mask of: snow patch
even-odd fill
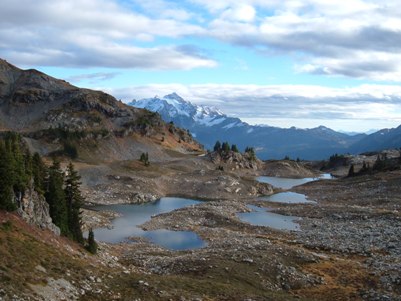
[[[231,123],[223,127],[224,129],[228,129],[232,128],[237,125],[237,122],[232,122],[234,123]]]

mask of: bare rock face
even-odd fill
[[[49,229],[54,233],[59,236],[60,234],[60,230],[52,221],[49,211],[49,206],[44,197],[40,195],[34,190],[30,188],[26,190],[26,191],[20,202],[20,205],[18,209],[18,212],[23,219],[28,223],[39,227],[43,229]]]

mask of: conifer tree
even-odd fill
[[[384,159],[381,158],[380,153],[379,155],[378,153],[377,158],[373,166],[373,170],[380,171],[384,169],[386,164]]]
[[[4,141],[0,141],[0,209],[11,211],[15,210],[16,206],[14,202],[13,181],[10,175],[12,173],[11,158],[11,154],[7,150]]]
[[[218,152],[219,151],[221,150],[221,145],[220,141],[216,141],[215,145],[214,146],[214,151]]]
[[[142,153],[140,157],[140,161],[144,163],[145,166],[149,166],[150,165],[148,153],[146,152],[147,153]]]
[[[49,174],[48,178],[47,189],[45,196],[50,208],[50,216],[52,217],[53,223],[59,227],[62,235],[68,236],[69,233],[67,209],[65,195],[63,188],[64,180],[64,176],[61,169],[59,160],[54,159],[52,165],[49,170]]]
[[[234,143],[231,147],[231,149],[233,152],[238,153],[239,151],[236,145]]]
[[[23,193],[26,187],[28,180],[28,176],[25,169],[25,162],[23,154],[20,147],[20,136],[16,134],[10,133],[10,145],[13,157],[14,179],[14,192],[19,194]]]
[[[254,161],[256,160],[256,156],[255,151],[253,147],[246,147],[245,152],[247,154],[248,154],[250,160]]]
[[[224,142],[222,145],[222,150],[226,153],[228,153],[230,150],[230,146],[228,142]]]
[[[351,164],[351,165],[348,172],[348,177],[350,177],[355,176],[354,165],[355,164]]]
[[[66,201],[67,208],[68,224],[69,231],[72,239],[82,244],[84,243],[81,227],[80,209],[83,203],[84,199],[79,189],[80,185],[80,177],[77,172],[74,168],[73,164],[70,162],[67,168],[67,174],[65,184],[65,189],[64,189]]]
[[[46,189],[45,185],[45,181],[47,170],[46,172],[46,167],[38,153],[35,153],[32,158],[32,175],[34,182],[34,187],[37,192],[41,194],[44,194]]]
[[[98,247],[96,242],[94,238],[94,233],[92,229],[90,229],[88,235],[88,244],[87,249],[90,253],[95,254],[96,254],[97,250]]]

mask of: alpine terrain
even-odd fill
[[[307,130],[252,126],[210,108],[193,105],[174,94],[133,103],[152,111],[126,105],[105,92],[80,88],[33,69],[23,70],[0,59],[0,301],[103,300],[223,301],[266,300],[277,301],[345,300],[401,300],[401,198],[401,155],[399,149],[382,150],[389,143],[398,146],[399,129],[381,131],[370,136],[350,137],[323,127]],[[331,153],[354,146],[371,148],[377,151],[356,155]],[[326,160],[314,161],[285,159],[264,161],[257,156],[274,157],[292,156],[322,158],[328,153]],[[211,151],[206,151],[195,139],[201,140]]]
[[[161,98],[157,97],[133,101],[129,105],[139,108],[144,108],[160,114],[164,120],[188,129],[194,137],[208,149],[212,149],[216,141],[229,141],[236,144],[239,148],[244,149],[248,146],[254,146],[258,156],[264,159],[280,159],[286,157],[317,160],[326,158],[334,153],[359,152],[371,150],[371,146],[366,142],[357,143],[366,137],[366,141],[370,140],[365,134],[349,135],[335,131],[323,126],[310,129],[300,129],[293,127],[287,129],[269,126],[253,126],[243,122],[238,118],[229,117],[217,109],[193,104],[185,100],[174,92]]]

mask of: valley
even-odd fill
[[[193,300],[306,300],[401,300],[401,181],[399,150],[366,153],[361,155],[333,155],[326,161],[282,160],[260,161],[251,147],[243,154],[226,144],[209,153],[184,129],[162,120],[158,114],[125,105],[103,92],[81,89],[33,70],[22,70],[0,60],[0,111],[2,135],[11,130],[21,135],[21,147],[40,154],[48,167],[55,157],[61,161],[61,175],[71,161],[80,175],[80,190],[85,198],[81,215],[82,230],[94,229],[98,247],[96,254],[91,254],[80,244],[64,236],[55,235],[48,207],[40,203],[41,213],[46,219],[45,227],[30,224],[18,214],[22,209],[38,207],[38,197],[25,196],[26,205],[17,204],[19,211],[0,211],[0,300]],[[185,247],[180,231],[194,235],[201,244]],[[102,230],[110,237],[114,227],[118,234],[116,238],[102,240],[102,233],[96,228],[111,228]],[[177,247],[158,244],[155,235],[162,240],[177,240]],[[185,206],[166,204],[181,201],[174,198],[187,198]],[[132,222],[136,215],[142,220]],[[270,219],[278,223],[266,223]]]
[[[322,179],[291,188],[295,192],[304,194],[317,203],[279,203],[267,201],[259,197],[283,190],[255,180],[280,162],[261,163],[260,168],[229,171],[215,171],[215,165],[203,157],[191,157],[167,162],[153,163],[153,169],[131,172],[131,179],[127,179],[127,172],[121,173],[121,167],[108,169],[112,174],[97,175],[102,187],[92,181],[92,186],[84,185],[87,200],[96,203],[96,199],[90,199],[90,191],[97,189],[98,203],[115,204],[128,203],[129,195],[113,193],[121,190],[127,193],[142,179],[140,190],[135,189],[137,194],[158,198],[163,195],[178,195],[205,200],[197,204],[157,215],[140,226],[145,232],[163,229],[174,231],[190,231],[197,234],[205,243],[204,247],[180,251],[164,248],[134,234],[125,242],[110,244],[99,241],[98,255],[91,256],[65,240],[52,239],[52,245],[39,239],[43,234],[32,237],[19,228],[20,222],[13,216],[2,216],[2,228],[9,219],[22,235],[34,240],[36,245],[52,250],[56,241],[66,267],[60,270],[40,260],[38,266],[45,266],[45,271],[26,279],[31,288],[25,287],[15,294],[24,300],[29,296],[34,300],[53,300],[57,290],[67,300],[136,300],[364,300],[400,300],[400,294],[400,221],[400,172],[396,171],[355,178]],[[268,209],[277,214],[297,217],[298,231],[280,230],[263,226],[255,226],[241,220],[239,213],[250,212],[249,205],[257,206],[261,212]],[[306,166],[300,163],[281,161],[281,164],[289,164],[294,167],[287,170],[292,173]],[[98,215],[94,212],[86,221],[95,228]],[[9,287],[5,286],[2,296],[4,300],[11,300]],[[154,169],[167,174],[155,176]],[[2,229],[3,238],[12,235]],[[147,198],[133,203],[153,201]],[[191,166],[198,166],[197,171],[192,170]],[[68,274],[60,273],[65,269],[69,270]],[[101,188],[114,187],[111,191]],[[17,268],[21,273],[31,274]],[[237,187],[242,189],[235,193]]]

